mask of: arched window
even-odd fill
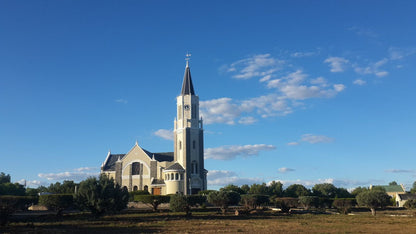
[[[171,180],[174,180],[174,175],[175,174],[171,173]]]
[[[133,188],[133,191],[137,191],[138,189],[137,185],[136,187],[135,185]]]
[[[175,180],[179,180],[179,174],[177,172],[175,175]]]
[[[140,175],[140,164],[139,162],[136,162],[132,163],[132,175]]]
[[[146,191],[148,191],[148,186],[146,184],[144,187],[145,192]]]
[[[167,180],[170,180],[170,178],[169,174],[166,174],[167,178]]]

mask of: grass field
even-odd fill
[[[139,211],[129,211],[123,214],[102,217],[95,219],[88,214],[77,213],[64,215],[64,217],[58,218],[51,214],[37,215],[26,214],[18,217],[6,227],[0,228],[0,233],[146,233],[150,232],[171,233],[235,233],[239,232],[254,233],[416,233],[416,219],[411,211],[402,211],[398,212],[390,211],[378,212],[376,217],[371,216],[369,212],[359,212],[354,215],[322,214],[282,214],[269,211],[247,216],[236,216],[231,212],[223,216],[215,211],[195,212],[187,219],[183,213],[174,213],[165,211],[154,213]]]

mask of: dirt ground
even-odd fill
[[[152,212],[131,209],[123,214],[100,217],[96,219],[85,213],[66,214],[62,217],[56,217],[52,214],[42,213],[35,215],[26,214],[18,217],[6,227],[0,228],[0,233],[152,233],[156,232],[161,233],[234,233],[238,232],[253,233],[416,233],[416,220],[412,211],[403,211],[397,212],[393,211],[379,212],[376,217],[371,216],[369,212],[362,212],[351,215],[327,214],[285,214],[270,211],[244,216],[237,216],[231,211],[224,215],[215,211],[193,212],[191,217],[185,217],[185,213],[175,213],[164,211],[154,213]]]

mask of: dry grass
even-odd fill
[[[191,218],[187,218],[181,213],[162,212],[158,213],[151,213],[135,212],[103,217],[99,219],[92,219],[88,214],[71,214],[59,219],[49,215],[33,217],[26,216],[19,221],[13,222],[6,228],[0,229],[0,233],[144,233],[149,232],[172,233],[234,233],[238,232],[255,233],[416,233],[416,217],[401,215],[413,215],[404,210],[400,213],[394,212],[379,212],[377,217],[371,216],[369,212],[361,213],[354,215],[301,214],[287,215],[269,212],[248,216],[234,216],[232,212],[224,216],[215,212],[194,212]]]

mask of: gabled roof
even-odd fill
[[[187,64],[185,71],[182,88],[181,93],[182,97],[184,95],[195,95],[195,94],[191,77],[190,69],[188,63]]]
[[[400,192],[405,192],[404,188],[400,185],[382,185],[378,186],[384,188],[387,193]]]
[[[105,165],[104,163],[102,171],[111,171],[115,170],[115,164],[116,162],[119,158],[122,159],[125,157],[125,154],[109,154],[107,159],[106,160]]]
[[[172,165],[166,168],[165,171],[171,170],[180,171],[184,171],[184,168],[177,162]]]

